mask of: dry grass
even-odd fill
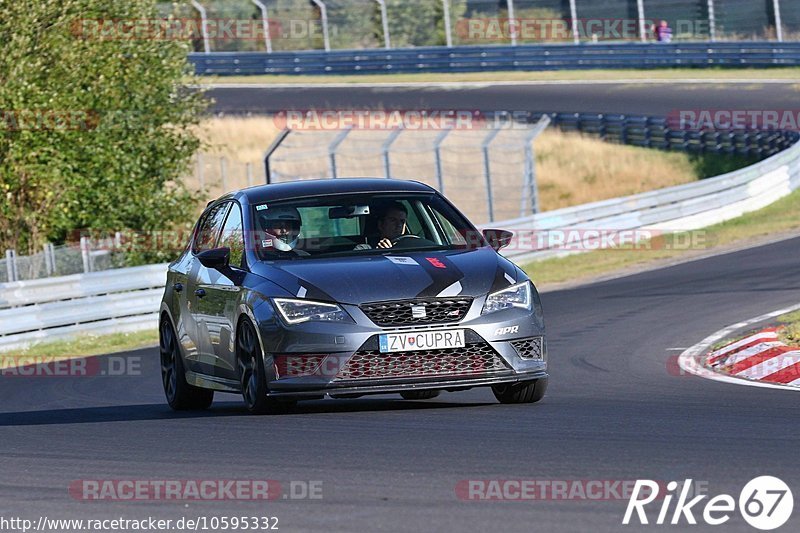
[[[550,129],[535,141],[541,208],[547,210],[626,195],[698,180],[697,172],[687,155],[612,144],[575,133],[564,133]],[[263,182],[263,153],[279,132],[271,117],[225,118],[210,118],[201,124],[199,132],[206,146],[201,161],[204,191],[207,198],[217,197],[224,192]],[[486,131],[453,131],[441,146],[445,193],[477,223],[487,220],[486,192],[480,143]],[[503,130],[491,145],[490,165],[492,170],[495,220],[518,217],[525,202],[522,196],[524,149],[522,130]],[[338,131],[293,133],[284,143],[294,147],[293,157],[288,158],[277,152],[272,168],[284,179],[296,176],[325,177],[330,175],[326,148]],[[390,158],[392,177],[419,180],[436,186],[432,145],[439,131],[406,131],[393,143]],[[339,176],[384,176],[384,167],[379,148],[389,133],[370,131],[353,131],[341,146],[337,162]],[[223,191],[220,157],[224,157],[228,176]],[[200,186],[197,168],[194,177],[186,179],[195,190]],[[251,164],[251,177],[248,182],[247,163]]]

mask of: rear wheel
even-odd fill
[[[267,397],[268,391],[262,353],[254,328],[250,321],[245,319],[240,323],[237,333],[237,358],[239,362],[242,395],[248,411],[252,414],[277,414],[285,412],[295,405],[297,401],[282,401]]]
[[[543,398],[547,388],[548,378],[541,378],[536,380],[520,382],[520,383],[503,384],[492,386],[492,390],[496,398],[500,403],[507,404],[536,403]]]
[[[168,317],[164,316],[159,327],[162,383],[167,401],[171,408],[175,410],[198,410],[207,409],[213,401],[214,391],[195,387],[186,382],[184,366],[173,327]]]
[[[411,390],[409,391],[404,391],[400,393],[402,398],[408,400],[424,400],[436,398],[440,394],[440,390],[421,390],[417,391]]]

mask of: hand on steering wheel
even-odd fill
[[[391,242],[393,246],[399,243],[400,241],[411,238],[417,239],[421,238],[416,235],[412,234],[404,234],[391,239]]]

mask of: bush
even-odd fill
[[[153,0],[39,0],[35,2],[0,1],[0,41],[4,46],[0,59],[0,243],[0,249],[13,248],[24,254],[39,250],[44,242],[74,241],[80,231],[159,231],[173,228],[186,222],[196,203],[177,178],[186,170],[199,142],[190,127],[197,122],[206,104],[201,93],[181,88],[191,77],[186,55],[191,43],[147,38],[105,38],[86,30],[96,19],[151,20],[159,17]]]

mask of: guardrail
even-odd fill
[[[526,121],[530,123],[537,123],[545,113],[549,116],[553,126],[563,131],[575,131],[597,136],[606,141],[642,147],[698,153],[735,154],[765,158],[787,149],[800,140],[800,133],[793,131],[767,130],[692,130],[689,124],[681,126],[678,116],[670,118],[638,115],[588,113],[546,113],[536,112],[527,114]]]
[[[800,42],[714,42],[694,42],[690,43],[634,43],[566,45],[473,46],[412,48],[406,49],[273,52],[221,52],[188,54],[199,75],[244,75],[267,74],[299,75],[401,73],[426,72],[474,72],[508,70],[531,71],[616,68],[623,69],[641,69],[671,67],[767,67],[800,65]]]
[[[0,284],[0,350],[14,349],[44,339],[48,341],[71,337],[78,333],[108,334],[125,332],[157,327],[159,303],[163,293],[166,276],[166,263],[139,267],[124,268],[99,272]]]
[[[516,261],[536,260],[596,249],[603,240],[597,233],[612,234],[629,230],[644,230],[636,236],[645,239],[649,231],[656,232],[690,231],[719,223],[766,206],[800,188],[800,141],[792,147],[754,165],[723,175],[691,183],[624,197],[539,213],[531,216],[485,224],[480,227],[506,228],[515,232],[515,239],[504,255]],[[536,234],[545,235],[553,230],[558,232],[557,239],[537,239]]]

